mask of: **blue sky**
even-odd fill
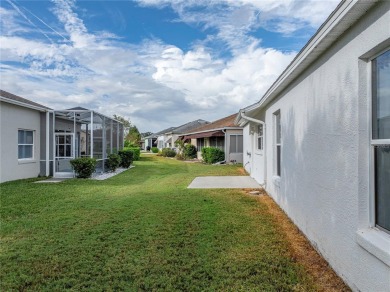
[[[265,0],[147,0],[121,1],[76,1],[70,0],[30,1],[2,0],[0,8],[0,59],[1,89],[17,94],[56,109],[62,109],[78,106],[90,108],[108,115],[118,114],[128,118],[143,131],[157,131],[172,126],[177,126],[199,118],[211,121],[231,114],[259,100],[263,94],[338,4],[338,0],[285,0],[281,1]]]

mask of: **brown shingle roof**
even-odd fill
[[[237,113],[231,115],[215,121],[210,123],[206,125],[201,126],[192,130],[191,129],[191,133],[204,132],[210,131],[216,129],[224,128],[229,127],[237,127],[234,123],[234,121],[237,115]]]
[[[6,91],[0,89],[0,93],[1,97],[3,97],[9,99],[9,100],[18,102],[23,103],[27,105],[38,107],[45,109],[51,110],[51,108],[45,106],[32,101],[19,96],[13,94]]]

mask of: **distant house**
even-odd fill
[[[145,150],[148,148],[146,147],[150,147],[150,148],[158,146],[156,145],[157,137],[159,136],[155,135],[158,133],[154,133],[141,139],[142,143],[141,148]]]
[[[257,103],[240,110],[236,120],[237,124],[244,127],[244,166],[251,176],[257,180],[288,215],[337,272],[354,291],[390,291],[390,1],[367,1],[355,0],[341,2],[335,10],[265,94]]]
[[[201,152],[203,147],[215,147],[219,148],[225,152],[225,162],[232,162],[243,163],[243,131],[242,127],[234,125],[234,121],[237,114],[232,115],[228,116],[197,128],[180,136],[185,141],[189,141],[197,147],[197,153],[198,159],[202,159],[202,155]]]
[[[0,176],[0,182],[40,176],[70,177],[74,175],[69,162],[73,158],[85,156],[97,158],[98,162],[96,171],[101,172],[105,170],[104,162],[108,154],[114,153],[123,148],[123,126],[120,122],[93,111],[83,108],[75,108],[57,111],[29,100],[0,89],[0,117],[1,121],[0,142],[1,155]]]
[[[175,143],[179,136],[196,128],[200,127],[200,126],[209,124],[209,122],[201,119],[197,119],[199,120],[192,121],[177,127],[172,127],[158,133],[157,142],[157,146],[160,150],[164,148],[175,148]]]
[[[168,132],[177,127],[170,127],[168,128],[153,134],[146,137],[145,138],[145,147],[150,146],[151,148],[153,147],[157,147],[161,150],[163,147],[164,149],[164,133]]]

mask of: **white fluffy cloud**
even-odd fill
[[[210,54],[202,48],[185,53],[174,46],[163,51],[160,59],[156,60],[155,66],[157,70],[153,77],[157,81],[170,87],[173,89],[186,92],[185,98],[187,102],[194,106],[213,109],[222,104],[230,108],[238,108],[244,104],[248,104],[257,101],[272,82],[291,60],[294,54],[283,53],[275,50],[261,48],[254,44],[246,49],[246,51],[227,62],[220,60],[213,60]]]
[[[108,115],[118,114],[127,117],[143,131],[157,131],[168,127],[182,124],[199,118],[213,120],[230,114],[258,100],[275,79],[294,57],[295,52],[283,52],[270,48],[263,48],[260,41],[246,34],[260,22],[256,19],[261,11],[272,11],[278,18],[291,12],[292,7],[300,6],[295,15],[304,15],[305,7],[294,0],[276,4],[272,1],[267,5],[260,1],[239,0],[235,1],[215,1],[216,5],[227,5],[218,15],[215,11],[198,13],[192,13],[187,8],[196,5],[210,5],[210,1],[171,1],[143,0],[142,5],[172,5],[176,10],[179,17],[178,21],[195,22],[197,17],[203,27],[219,28],[215,36],[211,35],[204,41],[196,43],[192,49],[185,51],[175,46],[156,40],[148,40],[136,45],[123,42],[110,32],[98,33],[89,32],[82,19],[76,12],[76,2],[69,0],[54,0],[54,12],[59,22],[54,30],[46,24],[45,38],[30,38],[27,33],[35,29],[28,20],[16,10],[0,8],[2,36],[0,38],[1,68],[1,88],[57,109],[63,109],[75,106],[82,106],[97,110]],[[206,44],[216,38],[226,43],[231,53],[229,57],[222,58]],[[304,21],[316,24],[316,17],[306,17]]]

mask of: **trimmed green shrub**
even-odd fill
[[[98,161],[94,158],[86,157],[80,157],[69,161],[72,167],[76,174],[77,179],[78,178],[89,178],[95,170],[96,165]]]
[[[175,157],[176,155],[176,151],[172,150],[174,149],[167,148],[163,148],[161,153],[163,157]]]
[[[184,158],[188,159],[192,159],[197,157],[197,150],[195,146],[191,144],[187,144],[184,146],[183,153]]]
[[[151,150],[153,153],[158,153],[159,151],[160,150],[156,147],[152,147]]]
[[[138,147],[124,147],[123,150],[130,151],[134,152],[133,153],[133,161],[138,161],[140,158],[140,148]]]
[[[105,163],[105,164],[109,171],[110,171],[114,172],[119,166],[121,162],[121,157],[117,154],[112,154],[108,155],[107,159]]]
[[[224,151],[220,150],[219,148],[211,147],[206,147],[202,148],[202,157],[204,162],[209,164],[213,164],[225,160],[225,156]]]
[[[131,164],[133,161],[133,151],[129,150],[122,150],[118,152],[118,153],[121,158],[121,162],[120,166],[125,168],[129,168]]]

